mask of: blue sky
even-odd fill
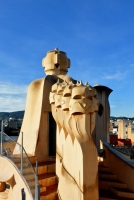
[[[134,0],[84,0],[86,1],[76,0],[71,1],[69,0],[25,0],[21,1],[15,0],[6,0],[4,1],[0,1],[0,32],[0,112],[24,110],[25,106],[27,89],[31,81],[45,76],[45,74],[41,64],[43,56],[44,58],[47,51],[51,50],[57,47],[61,50],[66,52],[68,57],[71,59],[71,67],[68,73],[69,75],[78,80],[88,81],[90,85],[100,84],[108,87],[113,90],[109,97],[112,116],[121,116],[134,117],[134,32]]]

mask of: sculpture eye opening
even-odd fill
[[[102,105],[103,104],[100,104],[98,110],[98,115],[101,117],[103,113],[104,109]]]
[[[66,109],[62,109],[65,111],[69,111],[69,108],[64,108]]]
[[[65,95],[64,93],[64,97],[70,97],[72,95],[70,93],[66,93]]]
[[[76,115],[79,116],[77,115],[82,115],[84,114],[80,112],[76,112],[71,114],[74,115],[72,116]]]
[[[86,97],[90,100],[92,100],[92,96],[90,96]]]
[[[59,66],[58,62],[56,65],[55,63],[55,67],[58,68]]]
[[[83,99],[83,96],[79,95],[76,95],[72,98],[75,99]]]

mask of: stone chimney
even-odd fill
[[[48,51],[46,57],[45,56],[42,60],[42,65],[47,76],[48,75],[66,75],[68,71],[68,69],[70,66],[70,59],[68,59],[65,52],[57,50],[59,49],[57,48],[53,49],[55,50]]]

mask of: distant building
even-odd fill
[[[134,144],[134,124],[132,123],[131,122],[128,126],[128,138],[130,138]]]
[[[123,139],[128,138],[128,126],[130,122],[131,121],[127,120],[123,119],[125,120],[119,120],[118,123],[118,138],[119,138]]]
[[[4,127],[4,131],[7,135],[12,136],[18,136],[19,135],[22,123],[22,121],[24,120],[20,119],[8,118],[10,119],[3,120]]]

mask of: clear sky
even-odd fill
[[[63,0],[25,0],[21,1],[15,0],[5,0],[0,2],[0,112],[25,110],[25,106],[27,89],[31,81],[45,76],[45,74],[41,64],[42,58],[46,56],[46,52],[57,47],[61,50],[66,52],[68,57],[71,59],[71,67],[68,73],[73,78],[84,82],[88,81],[90,85],[100,84],[108,87],[113,90],[109,97],[111,112],[111,116],[119,116],[134,117],[134,0]]]

